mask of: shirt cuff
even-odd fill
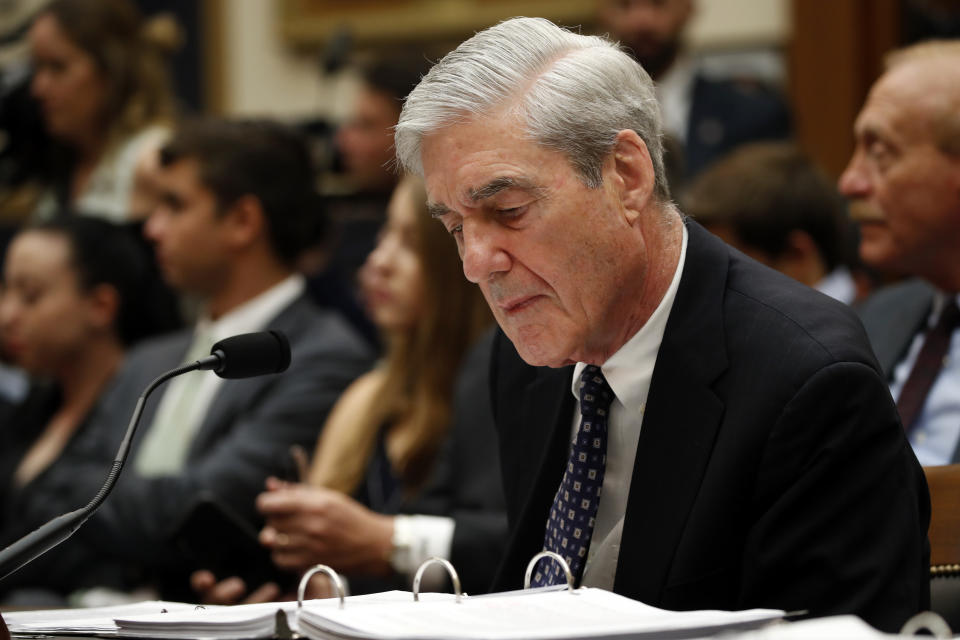
[[[411,582],[421,564],[431,557],[450,558],[455,523],[452,518],[420,515],[398,515],[394,517],[393,550],[389,561],[396,572],[406,575]],[[425,591],[430,587],[442,585],[446,573],[441,566],[433,566],[425,572],[421,587]]]

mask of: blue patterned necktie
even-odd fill
[[[561,484],[554,499],[546,527],[544,549],[558,553],[566,560],[577,584],[582,574],[595,522],[605,470],[608,426],[608,412],[614,395],[598,366],[588,365],[581,375],[580,392],[581,421],[571,447],[570,456]],[[531,583],[534,587],[566,583],[566,577],[558,563],[543,558],[539,563]]]

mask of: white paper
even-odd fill
[[[7,612],[3,613],[4,619],[11,633],[31,634],[46,633],[62,633],[75,634],[115,632],[118,628],[114,620],[117,616],[132,616],[150,614],[158,614],[164,610],[173,615],[177,615],[194,610],[197,605],[184,603],[161,601],[146,601],[136,603],[103,607]]]
[[[663,637],[692,637],[726,630],[755,627],[782,618],[783,611],[760,609],[735,612],[715,611],[670,612],[599,589],[584,588],[572,593],[564,591],[495,595],[465,599],[459,604],[432,602],[387,604],[377,607],[375,612],[348,608],[332,610],[305,609],[301,617],[300,631],[315,638],[415,638],[453,640],[529,640],[621,638],[650,636]]]
[[[175,638],[269,638],[274,636],[276,631],[276,615],[279,610],[286,616],[288,628],[296,629],[297,602],[273,602],[266,603],[213,608],[208,610],[191,610],[174,616],[152,612],[142,615],[117,616],[115,621],[121,635],[126,637]],[[376,605],[383,605],[400,602],[406,603],[413,602],[413,593],[401,591],[390,591],[381,593],[347,597],[344,605],[354,609]],[[305,601],[304,608],[318,611],[339,608],[339,598]],[[421,598],[427,601],[450,601],[456,597],[451,594],[422,594]]]

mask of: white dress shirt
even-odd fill
[[[932,385],[909,438],[919,462],[924,466],[949,464],[960,440],[960,328],[953,332],[943,367]],[[925,333],[918,333],[914,338],[906,357],[895,367],[890,388],[893,398],[898,398],[922,348]],[[947,297],[943,294],[937,294],[928,321],[928,327],[935,327]],[[957,300],[960,305],[960,294]]]
[[[615,396],[610,410],[606,462],[601,497],[581,585],[613,589],[623,526],[642,422],[657,356],[679,285],[687,252],[688,232],[684,225],[681,253],[673,278],[661,302],[641,329],[600,367]],[[571,391],[577,400],[573,417],[572,435],[579,428],[580,412],[578,391],[580,377],[587,364],[579,363],[575,366]]]
[[[177,474],[182,470],[193,438],[206,416],[223,379],[207,371],[193,371],[170,381],[168,388],[161,398],[154,419],[135,460],[135,468],[141,475],[152,477]],[[217,342],[233,335],[263,330],[277,315],[305,291],[305,279],[300,275],[294,274],[215,320],[204,314],[197,322],[189,353],[197,348],[208,355],[210,347]],[[190,413],[185,422],[174,426],[178,406],[190,387]]]
[[[856,284],[850,271],[845,266],[838,266],[813,286],[815,289],[839,301],[849,305],[855,301],[857,292],[856,288]]]
[[[663,118],[663,124],[665,132],[675,139],[682,145],[686,142],[689,117],[692,106],[692,96],[696,69],[693,60],[686,56],[680,56],[654,85]]]

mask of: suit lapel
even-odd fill
[[[513,558],[504,565],[518,574],[502,577],[512,583],[521,579],[527,560],[542,548],[549,509],[561,480],[568,453],[573,405],[573,398],[569,391],[572,367],[558,369],[538,368],[536,378],[524,389],[517,423],[512,427],[508,436],[519,441],[501,449],[504,455],[515,452],[527,455],[527,459],[516,457],[504,461],[517,474],[515,483],[511,483],[515,490],[525,491],[526,495],[513,503],[520,505],[517,521],[512,528],[517,537],[509,547],[514,552]]]
[[[217,391],[191,444],[188,458],[198,453],[209,450],[211,442],[219,437],[223,430],[233,425],[239,411],[255,403],[258,396],[282,374],[259,376],[241,380],[225,380]],[[295,336],[300,335],[302,322],[302,309],[304,304],[309,304],[302,294],[275,317],[264,329],[274,329],[286,333],[291,343],[291,347],[295,349]]]
[[[658,355],[639,441],[631,485],[615,584],[617,592],[651,603],[659,602],[676,548],[682,536],[687,516],[698,493],[724,408],[710,386],[727,366],[722,311],[729,260],[728,249],[695,223],[687,222],[689,238],[684,270]]]
[[[907,290],[910,294],[899,296],[896,305],[890,305],[886,310],[890,315],[882,322],[880,331],[872,340],[872,346],[883,371],[890,381],[893,377],[893,370],[900,361],[904,359],[915,337],[924,327],[932,308],[934,297],[934,291],[926,286],[916,285]]]

